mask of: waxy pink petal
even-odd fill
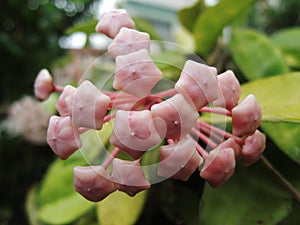
[[[96,202],[103,200],[103,199],[116,190],[116,188],[110,177],[109,173],[101,166],[89,166],[87,167],[77,166],[73,168],[74,181],[74,185],[75,191],[76,191],[82,195],[82,196],[91,201]]]
[[[218,148],[224,149],[225,148],[232,148],[234,150],[235,158],[238,159],[240,158],[241,153],[241,149],[240,145],[239,145],[235,142],[233,138],[230,138],[226,140],[219,144]]]
[[[63,91],[58,100],[56,104],[56,108],[61,116],[65,116],[72,115],[72,110],[74,98],[74,93],[75,95],[76,88],[70,85],[66,85],[63,90]]]
[[[235,107],[232,110],[232,133],[237,136],[250,135],[254,133],[259,126],[261,122],[262,118],[262,110],[254,95],[250,94],[240,103]]]
[[[150,37],[148,33],[136,31],[136,30],[125,28],[123,27],[117,35],[113,41],[108,47],[108,52],[114,57],[116,57],[120,55],[125,55],[142,49],[146,49],[149,53],[150,51]]]
[[[72,154],[79,148],[81,147],[81,143],[79,135],[79,132],[77,128],[73,126],[71,119],[69,116],[62,117],[56,116],[51,116],[47,132],[47,142],[51,148],[55,153],[57,155],[62,159],[66,159]]]
[[[241,91],[240,85],[239,82],[232,71],[230,70],[229,70],[217,76],[218,81],[218,85],[221,91],[221,94],[218,99],[212,103],[216,106],[221,106],[231,111],[233,107],[235,107],[238,103],[240,97]]]
[[[257,161],[258,160],[259,160],[261,155],[265,149],[266,140],[266,136],[258,130],[256,130],[254,134],[246,138],[244,143],[242,147],[241,153],[241,157],[245,166],[247,166],[251,165]]]
[[[53,85],[53,81],[52,77],[47,69],[42,69],[38,74],[35,80],[34,87],[34,93],[36,98],[41,101],[46,100],[53,91],[54,87]]]
[[[179,141],[172,144],[162,146],[160,149],[160,161],[158,169],[158,175],[162,177],[172,177],[170,178],[186,181],[200,165],[202,161],[201,157],[196,150],[194,141],[191,137],[187,136],[187,137]]]
[[[113,83],[113,87],[118,90],[122,90],[128,93],[136,96],[140,98],[147,96],[151,90],[157,83],[162,77],[162,73],[155,64],[151,58],[149,52],[144,49],[129,54],[116,57],[116,67],[115,78]]]
[[[234,150],[230,148],[217,148],[208,153],[205,159],[204,165],[205,166],[201,169],[200,174],[201,177],[209,182],[212,187],[217,187],[224,183],[231,177],[235,170],[236,161],[235,160]]]
[[[148,180],[147,180],[143,171],[138,161],[128,161],[115,158],[113,161],[113,163],[112,178],[115,183],[115,185],[119,191],[122,191],[126,193],[130,196],[133,196],[139,192],[145,190],[149,189],[151,185]]]
[[[149,110],[135,111],[129,111],[117,110],[112,135],[110,139],[110,143],[126,152],[130,155],[135,159],[137,159],[141,157],[143,153],[152,147],[160,143],[161,139],[159,134],[156,129],[153,121],[152,114]]]
[[[180,76],[179,80],[175,83],[175,89],[182,94],[189,100],[193,102],[197,110],[199,110],[206,105],[219,97],[220,93],[218,86],[217,75],[216,69],[203,64],[188,60],[185,64]]]
[[[98,23],[96,27],[96,31],[104,34],[111,38],[114,38],[118,33],[122,27],[133,28],[135,27],[135,23],[125,9],[116,9],[109,12],[106,12],[102,14]]]
[[[198,113],[192,103],[188,103],[182,94],[177,94],[172,97],[160,103],[153,105],[151,109],[154,118],[159,118],[159,120],[156,119],[155,122],[156,129],[160,132],[166,130],[165,138],[169,138],[171,139],[178,140],[186,137],[186,136],[191,130],[198,118]],[[165,133],[161,134],[162,135]]]
[[[89,128],[98,130],[102,128],[103,123],[103,119],[106,114],[110,100],[110,98],[99,90],[89,81],[86,80],[80,84],[75,93],[73,106],[72,113],[72,121],[76,126],[81,127]]]

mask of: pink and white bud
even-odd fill
[[[52,77],[47,69],[42,69],[38,74],[35,80],[34,87],[34,92],[35,96],[38,100],[43,101],[47,99],[53,91],[54,89],[53,81]]]
[[[256,162],[258,160],[259,160],[261,155],[265,149],[266,140],[266,136],[258,130],[256,130],[254,134],[246,138],[244,143],[242,147],[241,153],[241,157],[245,166],[249,166]]]
[[[91,201],[96,202],[103,200],[103,199],[116,190],[116,188],[110,177],[109,173],[101,166],[90,166],[84,167],[80,166],[76,166],[73,170],[74,180],[74,187],[75,191],[81,194],[82,196]]]
[[[116,57],[120,55],[125,55],[142,49],[146,49],[149,53],[150,51],[150,36],[148,33],[136,31],[137,30],[130,29],[123,27],[117,35],[113,41],[108,47],[108,52],[114,57]]]
[[[152,114],[149,110],[135,111],[128,111],[118,110],[116,113],[114,126],[112,135],[110,139],[110,143],[126,152],[130,155],[135,159],[137,159],[141,157],[143,153],[152,147],[160,143],[161,139],[159,134],[154,125]]]
[[[240,158],[241,153],[241,149],[240,145],[239,145],[235,142],[233,138],[230,138],[228,139],[223,142],[219,144],[218,148],[224,149],[227,148],[232,148],[234,150],[235,158],[238,159]]]
[[[189,136],[177,142],[167,145],[161,146],[160,151],[160,161],[158,169],[158,175],[162,177],[172,177],[170,178],[186,181],[200,165],[202,162],[202,158],[198,153],[195,146],[194,140]]]
[[[56,104],[56,108],[61,116],[71,116],[72,114],[73,103],[76,90],[76,88],[70,85],[66,85],[63,90],[63,91],[58,100]]]
[[[79,135],[79,132],[77,128],[73,126],[71,119],[71,117],[67,116],[63,117],[55,116],[51,116],[47,132],[47,142],[51,148],[55,153],[57,155],[62,159],[66,159],[78,149],[82,146]]]
[[[213,102],[215,106],[219,106],[224,107],[229,110],[231,111],[233,107],[235,107],[238,103],[240,97],[241,91],[240,85],[239,82],[232,71],[230,70],[229,70],[217,76],[219,89],[221,90],[221,94],[218,99]]]
[[[184,95],[184,97],[193,102],[197,110],[199,110],[206,105],[219,97],[220,93],[218,86],[217,75],[216,69],[200,63],[195,62],[189,59],[185,64],[180,76],[179,80],[175,83],[175,89],[179,92]]]
[[[116,59],[116,67],[115,78],[113,83],[113,87],[118,90],[122,90],[128,93],[136,96],[140,98],[147,96],[151,91],[151,90],[157,83],[162,77],[162,73],[156,65],[151,58],[149,52],[145,49],[143,49],[126,55],[118,56]]]
[[[133,28],[135,28],[135,23],[125,9],[116,9],[109,12],[104,13],[102,14],[98,23],[96,27],[96,32],[105,34],[107,36],[111,38],[114,38],[118,33],[122,27]]]
[[[188,103],[182,94],[177,94],[172,97],[160,103],[153,105],[151,109],[154,118],[159,118],[159,120],[155,119],[155,124],[156,128],[159,132],[166,130],[165,138],[169,138],[171,139],[178,140],[186,137],[186,136],[191,130],[197,120],[199,116],[197,111],[192,103]],[[165,132],[160,134],[163,135]]]
[[[103,123],[103,119],[106,114],[110,102],[110,98],[107,95],[103,94],[100,90],[89,81],[86,80],[80,84],[75,93],[73,106],[72,111],[72,121],[76,126],[81,127],[89,128],[98,130],[102,128]]]
[[[232,133],[237,136],[249,135],[253,134],[260,125],[262,118],[262,110],[254,95],[250,93],[242,102],[232,109]]]
[[[227,181],[233,174],[235,170],[236,161],[235,160],[234,150],[231,148],[225,148],[223,149],[218,147],[210,152],[209,153],[205,158],[204,167],[201,169],[200,174],[201,177],[209,182],[212,187],[217,187],[221,185]]]
[[[148,180],[147,180],[143,171],[138,161],[128,161],[115,158],[113,161],[113,163],[112,178],[115,183],[115,185],[119,191],[122,191],[126,193],[130,196],[133,196],[139,192],[145,190],[149,189],[151,185]]]

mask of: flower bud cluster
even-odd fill
[[[115,148],[107,159],[100,166],[74,167],[74,182],[75,190],[91,201],[99,201],[116,190],[126,192],[130,197],[143,190],[149,189],[151,185],[141,165],[141,160],[146,152],[158,147],[160,156],[156,173],[160,177],[177,179],[185,181],[199,168],[199,175],[210,183],[212,187],[217,187],[227,181],[234,173],[237,160],[242,160],[247,167],[258,160],[265,147],[265,136],[258,129],[262,116],[262,110],[254,95],[249,95],[239,103],[241,91],[239,82],[231,70],[218,75],[215,68],[189,60],[185,63],[180,76],[173,89],[153,94],[152,90],[162,78],[163,74],[153,61],[150,54],[150,38],[149,34],[135,30],[134,22],[125,10],[116,10],[103,14],[95,30],[113,39],[107,50],[115,58],[116,68],[113,84],[114,91],[102,91],[89,81],[85,80],[76,88],[69,85],[65,86],[56,104],[59,116],[52,116],[49,123],[47,141],[55,153],[62,159],[66,159],[82,146],[80,134],[90,129],[100,130],[105,122],[113,120],[113,130],[109,141]],[[232,119],[232,133],[220,129],[202,121],[199,113],[220,114]],[[51,90],[55,89],[48,76],[42,79],[38,77],[35,87],[38,99],[43,99]],[[121,150],[130,156],[133,160],[126,160],[116,157]],[[204,150],[203,145],[208,146]],[[110,165],[112,170],[108,171]]]

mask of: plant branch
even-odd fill
[[[290,194],[296,201],[298,203],[300,203],[300,194],[290,182],[278,171],[264,155],[261,155],[261,160],[263,164],[275,177],[281,184]]]

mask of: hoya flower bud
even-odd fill
[[[103,123],[103,119],[106,114],[110,100],[110,98],[99,90],[90,81],[86,80],[80,84],[75,93],[73,106],[72,111],[72,121],[76,126],[81,127],[89,128],[98,130],[102,128]]]
[[[63,117],[55,116],[51,116],[47,132],[47,141],[52,150],[62,159],[66,159],[72,154],[79,148],[81,147],[81,143],[79,135],[79,131],[73,125],[70,117],[68,116]]]
[[[224,183],[231,177],[234,172],[236,163],[234,154],[234,150],[231,148],[225,148],[223,149],[218,147],[210,152],[209,153],[206,157],[205,160],[204,165],[200,172],[200,176],[204,179],[208,181],[212,187],[217,187]]]
[[[235,107],[238,103],[240,97],[241,91],[240,85],[239,82],[232,71],[230,70],[229,70],[217,76],[219,89],[221,90],[221,94],[218,99],[213,102],[215,106],[221,106],[231,111],[233,107]]]
[[[237,136],[250,135],[254,133],[259,126],[261,122],[262,118],[262,110],[254,95],[250,94],[245,98],[242,102],[232,109],[232,133]]]
[[[47,69],[42,69],[38,74],[35,80],[34,87],[34,93],[36,98],[41,101],[46,100],[53,91],[54,87],[53,85],[53,81],[52,77]]]
[[[219,91],[216,73],[216,69],[203,64],[188,60],[185,64],[180,76],[179,80],[175,83],[175,89],[193,102],[197,110],[199,110],[206,105],[219,97],[220,94]]]
[[[166,132],[165,137],[171,139],[178,140],[184,138],[188,134],[198,118],[198,113],[193,105],[186,101],[182,94],[177,94],[172,97],[160,103],[153,105],[151,109],[154,118],[159,118],[162,120],[155,120],[155,126],[158,131],[165,131],[166,126]]]
[[[224,141],[220,144],[219,144],[218,148],[224,149],[227,148],[232,148],[234,150],[235,158],[238,159],[240,158],[241,150],[240,146],[235,142],[233,138],[230,138]]]
[[[162,177],[172,177],[173,179],[177,179],[185,181],[188,179],[199,166],[201,164],[202,160],[201,156],[197,153],[194,141],[189,135],[187,137],[179,141],[172,144],[167,145],[160,147],[160,161],[158,169],[158,175]]]
[[[135,27],[135,23],[125,9],[116,9],[109,12],[107,12],[102,14],[98,23],[96,27],[96,31],[100,33],[102,33],[111,38],[114,38],[122,27],[133,28]]]
[[[128,161],[115,158],[113,161],[113,163],[112,178],[115,183],[115,185],[119,191],[122,191],[126,193],[130,196],[133,196],[139,192],[145,190],[149,189],[151,185],[148,180],[147,180],[143,171],[138,161]]]
[[[56,108],[61,116],[65,116],[72,115],[72,110],[74,98],[74,93],[75,95],[76,88],[70,85],[66,85],[63,90],[63,91],[58,100],[56,104]]]
[[[89,200],[95,202],[103,200],[103,199],[116,190],[116,188],[110,177],[109,173],[101,166],[89,166],[87,167],[77,166],[73,168],[74,182],[74,189],[84,197]]]
[[[266,139],[265,135],[258,130],[256,130],[254,134],[246,138],[244,143],[242,147],[241,153],[241,157],[243,161],[245,166],[248,166],[259,160],[259,159],[265,148]]]
[[[110,143],[126,152],[130,155],[135,159],[140,158],[145,151],[154,146],[160,143],[161,139],[154,125],[152,117],[152,113],[148,110],[136,111],[128,111],[118,110],[116,113],[115,121],[112,135],[110,139]]]
[[[113,83],[113,87],[118,90],[122,90],[128,93],[136,96],[141,98],[147,96],[151,90],[162,77],[162,73],[155,64],[151,58],[149,52],[145,49],[140,50],[129,54],[116,57],[116,67],[115,78]]]
[[[150,51],[150,36],[148,33],[136,31],[137,30],[130,29],[123,27],[117,35],[113,41],[108,47],[108,52],[114,57],[116,57],[120,55],[125,55],[142,49],[146,49],[149,53]]]

